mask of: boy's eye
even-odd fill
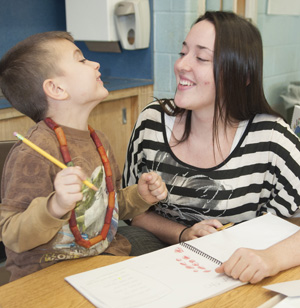
[[[85,63],[86,59],[84,57],[83,59],[78,62],[80,62]]]
[[[184,52],[180,52],[179,55],[181,57],[182,57],[186,54]]]

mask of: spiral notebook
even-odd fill
[[[173,245],[163,249],[118,263],[67,277],[64,279],[97,307],[108,308],[120,307],[125,308],[135,308],[185,307],[215,296],[242,285],[242,283],[223,274],[217,274],[214,270],[228,258],[238,247],[245,247],[257,249],[264,249],[274,244],[298,231],[299,227],[273,215],[267,214],[262,216],[221,231],[190,241]]]

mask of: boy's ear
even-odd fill
[[[64,100],[68,98],[68,94],[64,88],[63,88],[59,85],[52,79],[46,79],[43,83],[43,89],[46,95],[51,98],[57,100]]]

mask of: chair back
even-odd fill
[[[3,169],[6,158],[9,152],[12,147],[16,142],[16,140],[10,140],[8,141],[0,141],[0,188],[1,186],[1,182]],[[6,257],[5,250],[3,243],[4,242],[0,242],[0,262],[1,262],[5,261]],[[0,191],[0,203],[1,201],[1,189]]]
[[[15,140],[9,140],[5,141],[0,141],[0,185],[1,187],[2,174],[5,161],[8,154],[13,145],[18,141]],[[1,201],[1,190],[0,192],[0,203]]]

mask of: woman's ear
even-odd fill
[[[59,85],[52,79],[46,79],[43,83],[43,89],[46,95],[47,96],[55,100],[63,100],[67,99],[69,95],[68,94],[64,88]]]

